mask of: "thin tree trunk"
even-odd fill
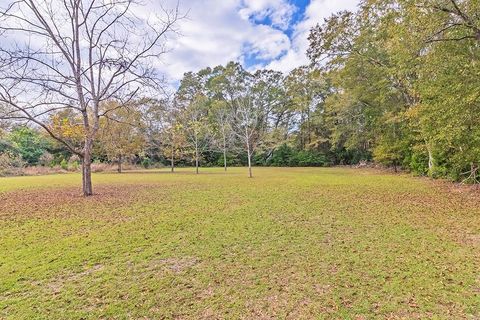
[[[226,153],[226,149],[225,146],[223,150],[224,166],[224,170],[226,173],[227,169],[227,160]]]
[[[431,148],[428,144],[427,146],[428,156],[428,175],[431,176],[434,174],[435,168],[435,163]]]
[[[227,170],[227,158],[226,154],[227,150],[226,145],[226,141],[225,130],[223,127],[223,152],[224,168],[225,173]]]
[[[307,111],[307,135],[308,135],[307,137],[308,145],[312,144],[311,143],[311,134],[310,117],[310,109],[308,106]]]
[[[466,179],[468,179],[470,178],[472,183],[475,184],[479,183],[478,182],[477,177],[478,166],[475,163],[471,162],[470,167],[470,177]]]
[[[199,174],[199,159],[198,146],[196,146],[195,151],[195,158],[196,170],[196,174]]]
[[[118,167],[117,169],[118,173],[122,173],[122,155],[119,155],[118,158]]]
[[[94,195],[93,194],[93,192],[91,176],[91,149],[87,146],[86,145],[82,161],[82,185],[83,193],[85,197]]]
[[[250,145],[247,141],[247,150],[248,162],[249,174],[249,178],[252,178],[253,177],[252,173],[251,160],[251,156]]]
[[[173,174],[174,170],[174,150],[172,149],[171,164],[171,171]]]
[[[471,170],[470,168],[472,178],[472,182],[475,183],[477,182],[477,179],[476,174],[477,168],[473,162],[471,162]]]

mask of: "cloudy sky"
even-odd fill
[[[308,62],[305,53],[308,46],[307,38],[310,28],[335,12],[342,10],[355,10],[359,0],[180,0],[180,10],[188,13],[188,17],[181,21],[178,25],[181,36],[169,44],[171,50],[163,59],[164,71],[171,80],[178,81],[186,71],[196,71],[204,67],[224,64],[230,61],[240,61],[248,70],[264,67],[285,72]]]

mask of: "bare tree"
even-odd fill
[[[234,133],[232,129],[232,111],[227,103],[221,103],[216,105],[215,105],[212,111],[214,119],[213,136],[214,137],[213,142],[216,148],[220,149],[222,151],[223,155],[224,171],[227,171],[227,153],[233,142]]]
[[[188,145],[193,150],[195,163],[196,173],[197,175],[199,172],[199,162],[202,155],[211,145],[212,139],[211,128],[208,122],[207,113],[207,98],[201,95],[197,95],[186,108],[182,110],[181,117],[181,121],[183,125],[184,134]]]
[[[92,149],[100,124],[100,118],[105,117],[148,89],[162,87],[154,65],[166,50],[167,36],[174,31],[174,27],[179,18],[178,6],[170,10],[161,8],[159,15],[150,15],[145,18],[138,18],[144,7],[135,0],[46,0],[42,1],[26,0],[17,0],[0,9],[0,33],[3,37],[0,52],[0,102],[7,104],[10,109],[0,115],[0,119],[10,119],[35,123],[64,145],[82,160],[83,195],[88,196],[93,194],[91,175]],[[50,129],[47,119],[49,115],[63,109],[70,109],[81,117],[84,131],[84,140],[81,149],[74,146]],[[111,109],[100,109],[101,103],[113,99],[120,102]]]
[[[252,169],[252,157],[259,141],[261,133],[262,121],[264,118],[264,111],[261,104],[255,99],[253,90],[251,88],[247,88],[243,96],[236,100],[237,106],[235,112],[235,118],[233,122],[235,134],[242,144],[244,145],[247,152],[248,161],[249,177],[253,178]]]

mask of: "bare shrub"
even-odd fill
[[[0,176],[15,175],[21,174],[22,170],[22,169],[25,165],[25,163],[21,158],[19,155],[14,155],[7,153],[3,153],[1,154],[0,155]]]
[[[59,166],[50,167],[42,166],[30,166],[28,167],[22,168],[20,172],[16,175],[24,175],[28,176],[39,175],[58,174],[63,173],[67,173],[67,171],[63,169]]]
[[[54,160],[54,156],[50,153],[47,151],[46,151],[40,156],[39,161],[40,165],[43,166],[50,166]]]

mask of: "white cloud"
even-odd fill
[[[170,41],[169,46],[171,51],[162,57],[161,71],[165,72],[168,77],[175,81],[180,80],[184,72],[197,70],[205,67],[223,64],[233,60],[242,62],[248,56],[252,55],[259,59],[269,60],[278,58],[288,50],[291,46],[290,40],[284,32],[271,26],[256,24],[243,16],[241,12],[245,4],[240,0],[193,0],[181,5],[181,10],[188,10],[188,17],[180,21],[178,25],[180,36]],[[270,7],[261,6],[259,10]]]
[[[188,18],[179,22],[178,27],[181,36],[171,40],[169,44],[171,51],[162,57],[162,62],[158,69],[174,82],[180,80],[186,71],[197,71],[202,68],[225,64],[231,60],[243,62],[250,57],[255,57],[258,65],[248,66],[250,70],[257,68],[264,67],[260,61],[270,61],[266,67],[285,72],[308,62],[306,51],[308,47],[308,34],[311,27],[333,13],[343,9],[354,9],[359,0],[312,0],[306,9],[302,20],[291,26],[292,16],[297,9],[293,4],[292,0],[184,0],[180,4],[180,9],[184,12],[188,10]],[[271,21],[271,25],[259,24],[258,21],[266,18]],[[287,28],[294,29],[290,39],[286,33]],[[172,7],[177,0],[169,0]]]
[[[340,1],[330,0],[312,0],[306,9],[304,19],[297,23],[294,28],[294,32],[292,38],[292,45],[286,54],[279,59],[274,60],[266,66],[269,68],[287,73],[296,67],[309,63],[306,53],[309,45],[308,36],[311,28],[315,26],[317,23],[321,23],[332,14],[342,10],[355,10],[360,0],[344,0]]]
[[[252,18],[256,20],[262,20],[266,18],[270,19],[273,26],[284,30],[289,27],[292,16],[297,9],[296,7],[285,0],[244,0],[243,3],[244,7],[239,11],[240,15],[245,19]]]
[[[272,28],[268,26],[263,25],[259,25],[254,28],[254,33],[251,34],[247,40],[248,43],[247,48],[247,53],[255,55],[257,59],[266,60],[274,59],[278,57],[289,49],[291,45],[290,40],[287,35]]]

